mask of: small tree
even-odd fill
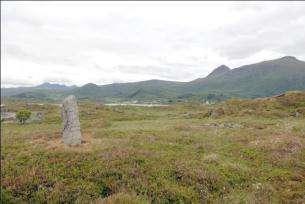
[[[20,124],[24,124],[26,120],[30,118],[31,114],[32,113],[28,110],[19,110],[16,115],[16,117]]]

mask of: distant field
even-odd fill
[[[61,129],[60,106],[50,104],[32,104],[27,106],[25,102],[6,102],[8,110],[14,112],[25,107],[33,111],[40,111],[44,113],[44,120],[40,123],[29,123],[24,125],[2,122],[1,133],[2,203],[20,203],[24,201],[32,203],[120,203],[290,203],[305,203],[305,92],[292,92],[285,95],[268,99],[246,100],[231,100],[213,105],[191,104],[187,103],[168,106],[154,107],[119,106],[108,106],[92,103],[79,103],[80,117],[84,142],[80,147],[65,147],[61,141]]]

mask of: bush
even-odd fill
[[[18,121],[20,124],[24,124],[26,120],[30,118],[31,114],[32,113],[28,110],[21,110],[17,112],[16,117]]]

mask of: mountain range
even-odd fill
[[[207,77],[201,78],[188,82],[184,82],[157,80],[152,80],[128,83],[117,83],[105,85],[98,85],[90,83],[80,87],[46,83],[33,87],[1,88],[1,97],[19,99],[60,101],[66,96],[72,94],[81,100],[85,99],[106,102],[121,102],[125,101],[142,102],[160,102],[164,103],[182,101],[220,101],[225,99],[234,97],[243,98],[254,98],[263,97],[280,94],[287,91],[296,90],[305,90],[305,62],[297,59],[291,56],[287,56],[280,58],[243,66],[237,68],[231,69],[225,65],[222,65],[213,70]]]

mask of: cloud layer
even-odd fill
[[[293,55],[300,59],[305,60],[305,2],[299,2],[169,2],[3,2],[1,8],[1,85],[7,87],[36,85],[46,81],[67,84],[82,85],[89,82],[101,84],[157,79],[186,81],[205,76],[217,66],[224,64],[232,68],[251,63],[289,55]]]

